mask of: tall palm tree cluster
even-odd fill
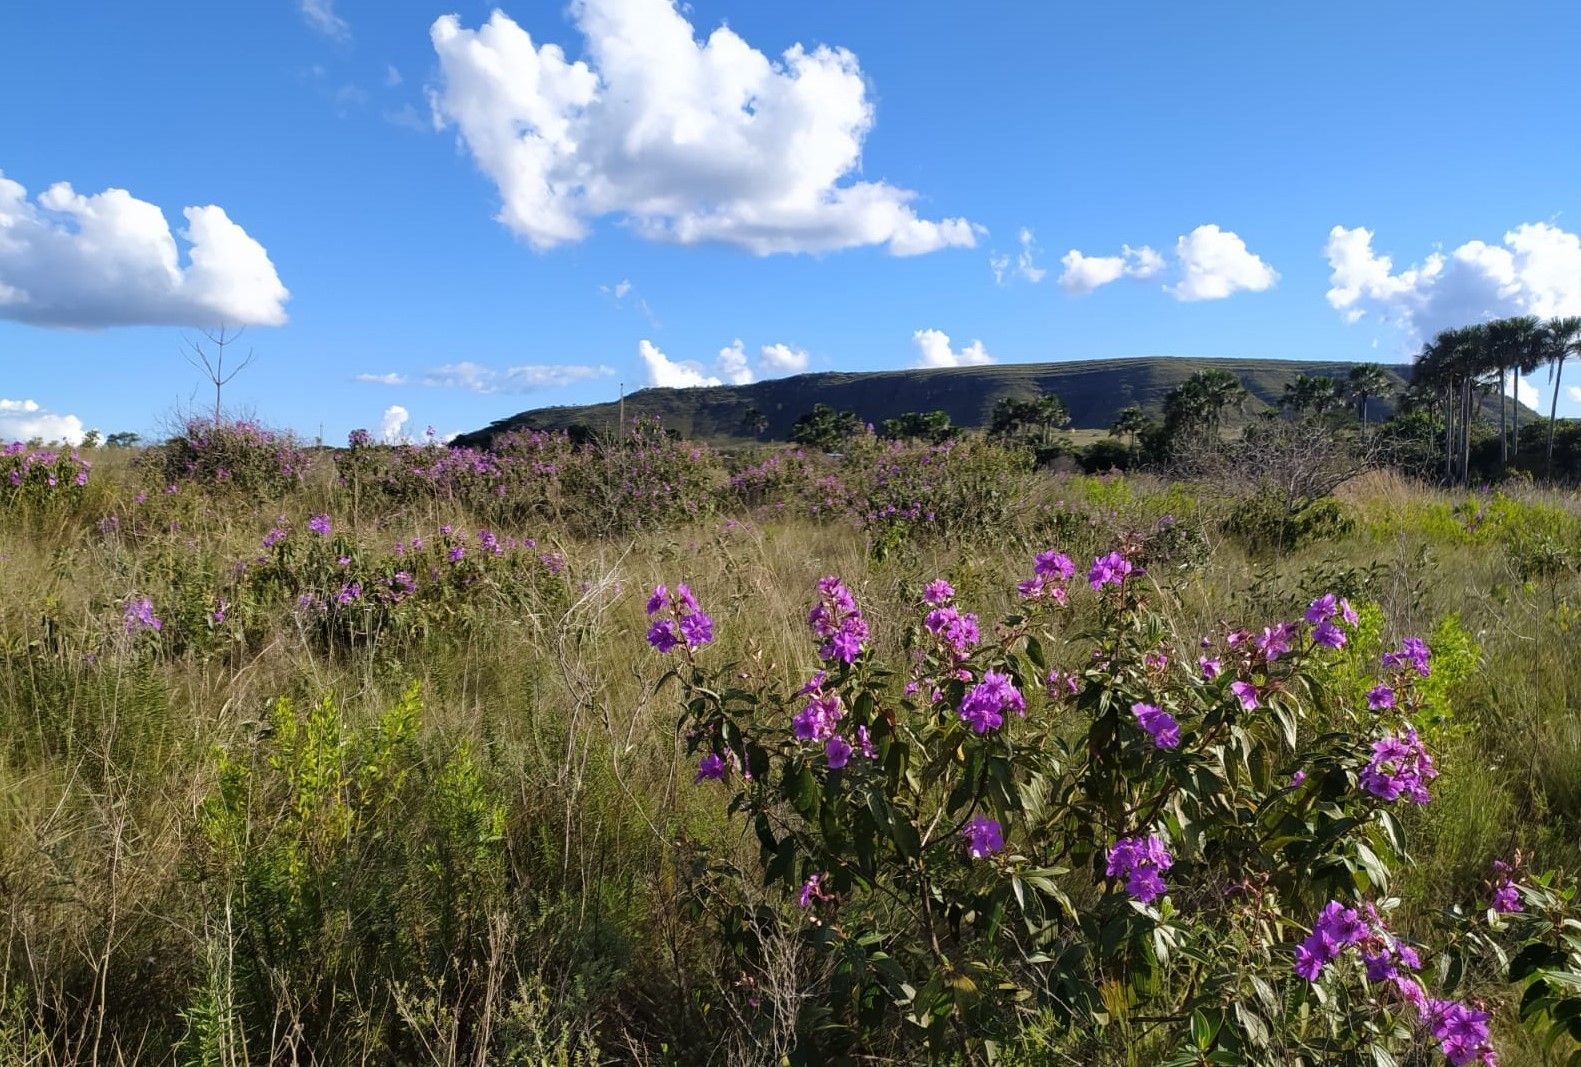
[[[1370,420],[1369,401],[1386,397],[1394,380],[1377,364],[1360,364],[1351,368],[1345,378],[1301,374],[1292,382],[1286,384],[1279,406],[1291,413],[1320,415],[1352,405],[1363,427],[1368,427]]]
[[[1413,392],[1443,412],[1442,460],[1445,480],[1464,482],[1470,479],[1472,430],[1480,414],[1484,396],[1497,393],[1499,412],[1499,469],[1508,467],[1512,450],[1518,453],[1521,406],[1517,399],[1521,377],[1547,365],[1553,390],[1546,449],[1546,472],[1551,474],[1557,406],[1564,362],[1569,356],[1581,354],[1581,317],[1555,318],[1545,321],[1532,316],[1518,316],[1443,331],[1426,344],[1414,362]]]

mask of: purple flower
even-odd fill
[[[1491,1043],[1488,1012],[1472,1008],[1457,1001],[1428,999],[1420,1014],[1422,1023],[1439,1043],[1441,1051],[1451,1063],[1458,1066],[1473,1063],[1496,1064],[1497,1058]]]
[[[844,706],[838,693],[815,692],[802,709],[792,720],[794,737],[804,741],[822,741],[831,737],[839,720],[844,717]]]
[[[864,758],[871,760],[877,758],[877,752],[866,726],[858,726],[856,731],[859,751]]]
[[[953,598],[955,591],[948,581],[941,578],[932,581],[925,587],[923,599],[928,604],[938,606]]]
[[[1222,664],[1220,659],[1203,656],[1199,658],[1198,662],[1204,679],[1210,681],[1216,679],[1222,671]]]
[[[1389,686],[1381,684],[1368,691],[1367,696],[1369,709],[1377,711],[1393,708],[1396,702],[1394,690]]]
[[[808,622],[815,635],[823,640],[819,655],[826,660],[837,659],[848,664],[856,661],[869,634],[868,625],[862,616],[849,589],[836,577],[831,576],[818,580],[820,602],[809,611]]]
[[[1140,727],[1149,734],[1155,746],[1159,748],[1172,749],[1178,747],[1180,739],[1179,725],[1175,718],[1157,706],[1144,703],[1135,703],[1131,709]]]
[[[1347,635],[1330,620],[1324,620],[1313,627],[1311,635],[1314,642],[1325,647],[1336,649],[1344,648],[1347,642]]]
[[[1259,706],[1260,696],[1258,688],[1253,684],[1249,682],[1239,680],[1231,683],[1230,689],[1239,700],[1245,710],[1254,710]]]
[[[1292,639],[1295,635],[1295,625],[1290,623],[1281,623],[1273,627],[1265,628],[1262,633],[1253,638],[1253,645],[1263,653],[1269,662],[1275,661],[1282,655],[1290,651]]]
[[[1068,556],[1053,549],[1037,554],[1034,561],[1034,573],[1037,577],[1047,579],[1068,580],[1075,575],[1075,566]]]
[[[1383,800],[1392,802],[1403,796],[1411,802],[1420,805],[1430,800],[1426,784],[1438,775],[1431,757],[1415,730],[1411,728],[1404,738],[1390,737],[1373,742],[1373,755],[1359,776],[1359,783],[1365,791]]]
[[[711,643],[714,639],[712,618],[703,612],[695,612],[681,617],[679,624],[680,631],[688,646],[695,648]]]
[[[986,671],[981,681],[964,695],[959,711],[960,718],[971,726],[974,732],[981,734],[1002,725],[1004,710],[1011,709],[1022,715],[1025,711],[1025,700],[1008,675],[993,671]]]
[[[810,877],[804,884],[799,893],[799,904],[804,909],[810,907],[813,903],[826,901],[832,898],[822,890],[822,885],[825,875],[817,874]]]
[[[1404,639],[1401,649],[1385,653],[1382,659],[1383,667],[1390,669],[1399,669],[1408,668],[1424,678],[1429,677],[1431,673],[1430,662],[1430,649],[1420,638],[1411,637]]]
[[[1001,824],[981,814],[976,814],[966,825],[962,831],[962,836],[966,839],[968,855],[974,859],[983,859],[1003,849],[1003,837]]]
[[[1329,593],[1321,596],[1311,602],[1305,616],[1308,622],[1318,624],[1333,618],[1338,611],[1337,598],[1335,594]]]
[[[1097,591],[1110,584],[1121,585],[1135,570],[1134,565],[1119,552],[1113,552],[1095,559],[1089,571],[1088,580],[1093,590]]]
[[[287,536],[285,531],[277,527],[270,529],[266,534],[262,542],[262,547],[267,550],[272,548]]]
[[[1492,891],[1491,906],[1492,910],[1501,914],[1517,913],[1524,910],[1518,890],[1511,877],[1513,869],[1510,864],[1497,860],[1493,864],[1494,879],[1491,884]]]
[[[1168,850],[1165,839],[1154,833],[1146,837],[1136,836],[1120,838],[1108,852],[1106,870],[1108,877],[1124,877],[1127,892],[1141,903],[1149,903],[1167,891],[1161,875],[1173,865],[1173,858]]]
[[[723,757],[716,753],[710,752],[701,759],[698,769],[694,778],[694,785],[707,780],[721,780],[725,777],[727,766]]]
[[[981,638],[976,615],[968,613],[963,614],[953,606],[937,607],[927,615],[924,622],[925,628],[939,638],[958,659],[968,655]]]
[[[162,631],[163,622],[155,615],[151,599],[146,597],[129,600],[124,609],[124,623],[126,632],[133,633],[145,630]]]
[[[459,562],[465,557],[465,550],[463,546],[458,544],[450,548],[448,552],[448,558],[450,562],[455,563]]]
[[[1290,781],[1290,787],[1295,788],[1303,784],[1306,778],[1306,771],[1297,769],[1292,775]]]
[[[831,769],[841,769],[845,767],[853,751],[852,746],[839,735],[835,735],[828,738],[825,745],[825,752],[828,765]]]
[[[680,644],[680,639],[676,636],[674,620],[666,618],[656,620],[652,623],[647,634],[647,641],[655,649],[662,654],[667,654]]]
[[[332,529],[330,519],[327,514],[319,514],[311,517],[307,523],[308,529],[312,532],[321,536],[328,536]]]

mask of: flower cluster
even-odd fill
[[[1312,624],[1311,638],[1316,644],[1335,649],[1344,648],[1347,643],[1347,634],[1333,621],[1337,617],[1352,628],[1358,624],[1359,617],[1347,599],[1328,593],[1312,601],[1305,615],[1307,621]]]
[[[1376,910],[1369,904],[1364,913],[1331,900],[1320,913],[1309,936],[1296,948],[1294,969],[1296,974],[1309,982],[1316,982],[1326,968],[1348,948],[1355,947],[1360,955],[1369,981],[1377,983],[1402,979],[1402,972],[1419,970],[1422,962],[1414,949],[1396,939],[1386,931]]]
[[[663,584],[657,586],[647,601],[646,612],[653,619],[647,634],[647,642],[659,652],[667,654],[683,643],[689,652],[714,641],[713,619],[702,611],[694,595],[686,583],[679,583],[672,594]],[[666,611],[665,617],[654,617]]]
[[[1173,865],[1173,858],[1168,849],[1166,840],[1157,834],[1119,838],[1107,854],[1106,874],[1110,877],[1124,878],[1127,893],[1144,904],[1149,903],[1167,891],[1161,874]]]
[[[1020,715],[1024,715],[1026,706],[1024,697],[1007,674],[990,670],[984,673],[982,680],[966,693],[962,700],[959,711],[961,720],[965,722],[979,735],[1003,725],[1005,710],[1013,710]]]
[[[1493,878],[1490,884],[1491,894],[1490,908],[1498,914],[1509,914],[1518,913],[1524,910],[1518,889],[1512,878],[1513,866],[1501,860],[1495,860],[1493,864]]]
[[[1496,1053],[1492,1046],[1489,1024],[1490,1015],[1487,1011],[1452,1000],[1428,999],[1420,1008],[1419,1015],[1421,1023],[1440,1045],[1440,1049],[1449,1061],[1457,1067],[1475,1063],[1494,1066],[1498,1062]]]
[[[1121,586],[1134,573],[1140,573],[1133,563],[1120,552],[1115,551],[1096,558],[1089,570],[1088,581],[1094,591],[1100,590],[1107,585],[1113,584]]]
[[[1426,804],[1430,798],[1426,784],[1438,775],[1430,754],[1414,729],[1409,729],[1404,737],[1385,737],[1372,744],[1372,755],[1359,777],[1359,783],[1366,792],[1386,801],[1393,802],[1403,796],[1414,804]]]
[[[127,633],[134,633],[147,630],[158,632],[163,629],[163,621],[155,615],[152,600],[147,597],[130,599],[124,608],[124,628]]]
[[[32,449],[20,442],[14,442],[0,449],[0,503],[29,494],[55,493],[79,489],[87,485],[92,464],[75,452],[64,452],[51,449]]]
[[[1414,637],[1404,638],[1401,649],[1388,652],[1383,655],[1382,662],[1386,669],[1411,671],[1423,678],[1431,676],[1430,657],[1430,649],[1422,639]]]
[[[967,657],[980,640],[980,633],[977,616],[970,613],[964,613],[951,603],[930,610],[924,621],[925,628],[936,637],[953,658],[958,661]]]
[[[1068,556],[1052,549],[1038,554],[1034,560],[1033,577],[1019,583],[1017,588],[1021,597],[1028,600],[1047,599],[1061,605],[1067,603],[1068,595],[1066,584],[1075,574],[1075,566]]]
[[[819,654],[823,660],[839,660],[850,665],[859,656],[869,635],[869,628],[856,604],[853,594],[837,577],[831,576],[817,581],[820,600],[809,612],[808,623],[815,635],[823,641]]]

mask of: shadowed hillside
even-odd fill
[[[1121,409],[1133,403],[1156,415],[1166,394],[1198,370],[1220,368],[1238,376],[1253,398],[1249,407],[1277,404],[1286,384],[1301,374],[1343,376],[1354,363],[1280,360],[1141,357],[1135,358],[892,371],[814,373],[744,385],[680,389],[648,388],[626,397],[626,417],[655,416],[685,437],[719,443],[750,440],[755,436],[748,417],[755,409],[768,423],[762,439],[785,440],[797,418],[819,403],[854,412],[872,424],[911,411],[945,410],[957,426],[986,426],[995,403],[1006,397],[1028,399],[1047,392],[1058,395],[1069,408],[1072,428],[1107,429]],[[611,432],[618,421],[618,403],[533,408],[456,439],[457,445],[486,445],[496,433],[519,429],[566,429],[580,425],[599,432]],[[1370,407],[1374,418],[1387,414],[1393,404],[1379,399]],[[1402,383],[1411,368],[1401,365],[1384,368]]]

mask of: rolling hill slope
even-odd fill
[[[853,411],[872,424],[907,412],[943,409],[958,426],[986,426],[994,405],[1003,397],[1030,398],[1046,393],[1058,394],[1071,412],[1071,428],[1107,429],[1121,409],[1135,402],[1156,416],[1166,394],[1196,371],[1215,367],[1237,375],[1253,397],[1248,410],[1277,403],[1286,385],[1300,374],[1343,376],[1354,363],[1170,357],[1140,357],[1122,359],[889,371],[813,373],[737,386],[637,390],[625,398],[626,417],[656,416],[686,437],[724,445],[754,439],[745,419],[755,408],[768,422],[766,439],[786,440],[796,419],[819,403]],[[610,433],[618,422],[618,403],[537,408],[519,413],[456,439],[457,444],[485,446],[495,434],[518,429],[564,430],[577,426]],[[1403,385],[1410,366],[1385,366]],[[1382,400],[1373,404],[1373,417],[1380,417],[1393,406]]]

